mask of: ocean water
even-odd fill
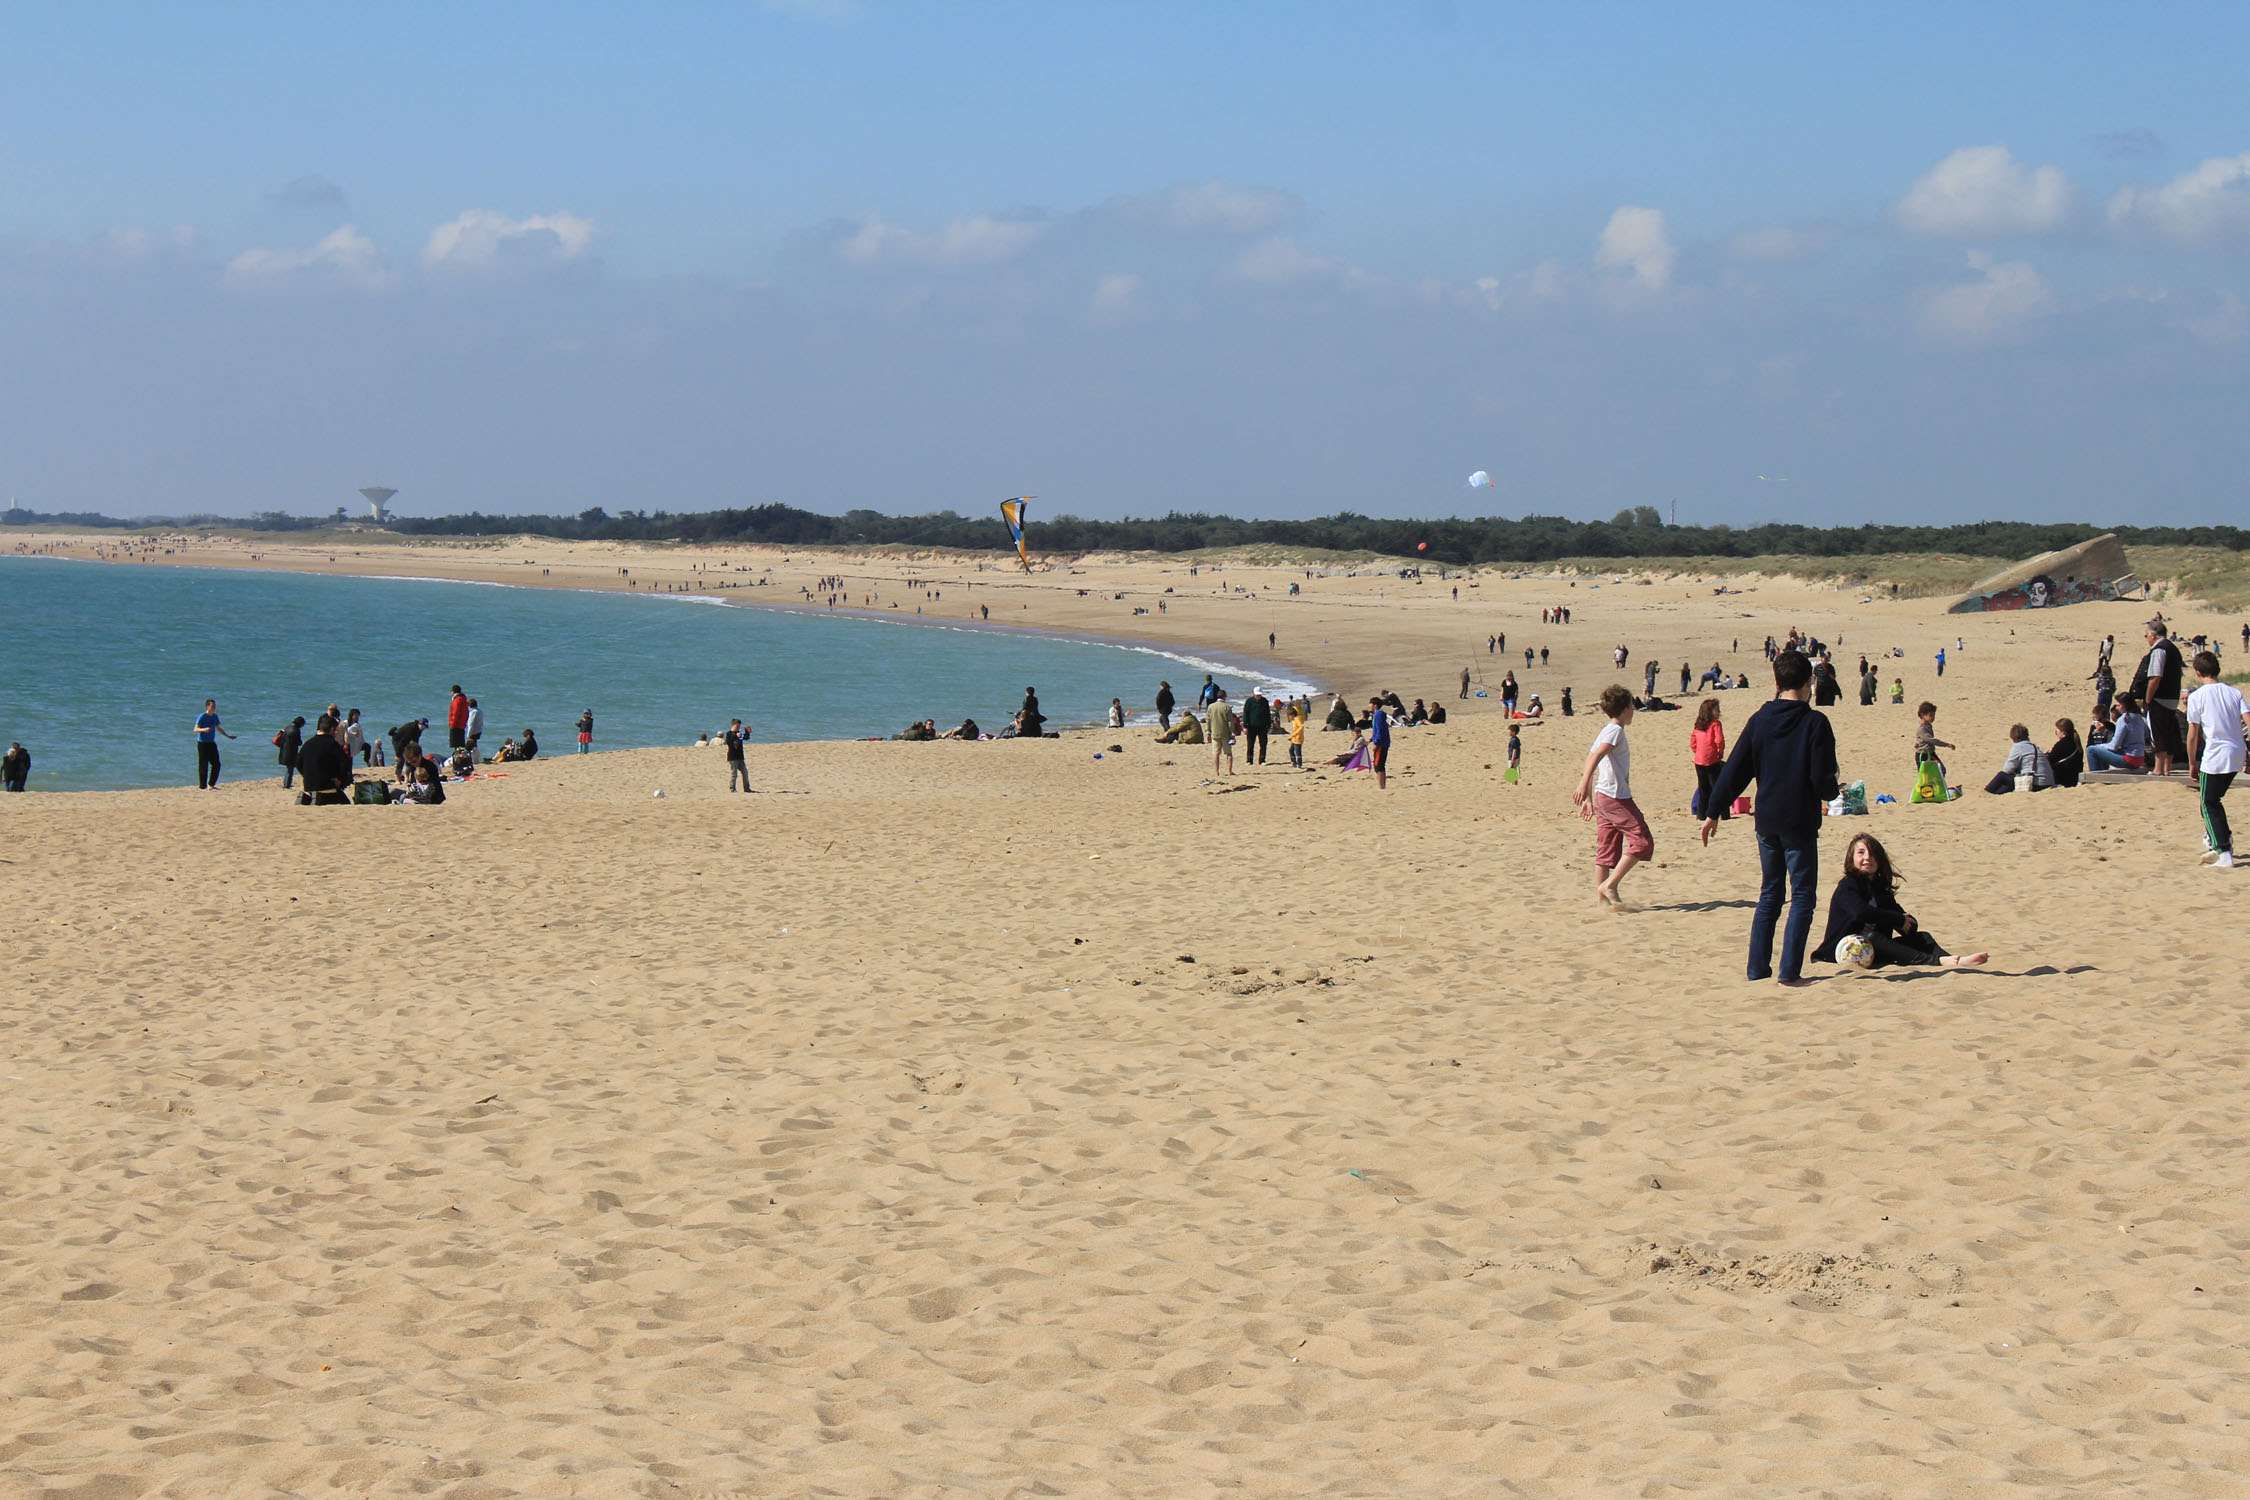
[[[1277,669],[1140,646],[1016,631],[723,604],[699,597],[0,557],[0,742],[20,740],[34,756],[31,791],[193,785],[192,722],[209,696],[237,741],[220,743],[226,780],[279,776],[271,735],[298,713],[311,724],[329,701],[360,709],[373,734],[426,715],[441,734],[450,685],[458,681],[485,711],[484,752],[533,727],[546,754],[576,753],[574,721],[588,707],[596,714],[596,750],[685,744],[741,715],[762,742],[888,735],[925,716],[947,729],[972,716],[989,731],[1006,723],[1033,684],[1052,727],[1101,722],[1112,696],[1146,706],[1165,677],[1185,700],[1210,670],[1237,696],[1252,683],[1300,685]]]

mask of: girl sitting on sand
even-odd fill
[[[1834,964],[1839,940],[1857,933],[1871,938],[1875,949],[1874,967],[1893,965],[1981,966],[1989,960],[1986,952],[1950,956],[1919,926],[1916,918],[1899,908],[1895,892],[1899,879],[1882,844],[1871,834],[1859,834],[1848,843],[1842,876],[1830,897],[1828,921],[1822,942],[1810,957]]]

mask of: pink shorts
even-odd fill
[[[1653,856],[1653,839],[1645,819],[1635,803],[1631,799],[1618,800],[1595,792],[1596,856],[1597,869],[1612,869],[1620,862],[1621,852],[1644,862]]]

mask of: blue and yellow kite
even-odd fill
[[[1025,571],[1029,570],[1024,530],[1027,502],[1038,497],[1026,495],[1003,501],[1000,507],[1018,549],[1019,562]]]

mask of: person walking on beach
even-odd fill
[[[1197,705],[1199,708],[1208,706],[1216,697],[1223,696],[1222,690],[1216,685],[1212,675],[1207,673],[1205,682],[1199,692]]]
[[[1942,645],[1935,653],[1936,676],[1941,679],[1944,675],[1946,662],[1946,653]]]
[[[1220,764],[1223,757],[1225,774],[1234,775],[1234,757],[1233,746],[1238,723],[1222,689],[1215,689],[1215,695],[1207,703],[1206,728],[1214,753],[1214,776],[1220,775]]]
[[[1459,698],[1464,701],[1469,697],[1471,684],[1471,670],[1465,666],[1461,672]]]
[[[368,751],[368,743],[361,722],[361,711],[356,707],[348,710],[342,724],[343,742],[354,761],[366,760],[371,765],[372,761]]]
[[[1271,702],[1258,689],[1254,688],[1243,704],[1241,720],[1245,743],[1244,750],[1244,764],[1266,764],[1273,713]]]
[[[1308,706],[1303,699],[1291,702],[1288,725],[1289,757],[1292,768],[1302,769],[1304,740],[1307,726]]]
[[[576,722],[577,740],[580,754],[588,753],[593,740],[594,716],[589,707],[582,714]]]
[[[466,730],[466,746],[469,761],[472,766],[476,763],[478,747],[484,725],[484,717],[477,699],[471,696],[468,700]]]
[[[2216,654],[2207,650],[2198,652],[2191,663],[2199,685],[2187,697],[2188,755],[2200,772],[2200,797],[2209,852],[2205,862],[2221,868],[2234,867],[2231,831],[2222,801],[2234,778],[2245,769],[2245,730],[2250,727],[2250,706],[2238,690],[2219,680],[2221,668]]]
[[[1691,813],[1698,818],[1715,813],[1722,821],[1731,815],[1727,807],[1712,808],[1710,795],[1725,759],[1726,743],[1719,699],[1707,696],[1700,706],[1690,735],[1691,753],[1697,784],[1691,805]]]
[[[1818,838],[1823,804],[1837,794],[1839,776],[1833,729],[1826,717],[1810,707],[1811,665],[1802,653],[1784,649],[1772,663],[1777,695],[1749,718],[1711,793],[1700,830],[1705,847],[1720,824],[1712,809],[1730,804],[1755,782],[1758,788],[1753,814],[1761,869],[1761,891],[1751,930],[1747,973],[1752,982],[1772,976],[1773,936],[1787,882],[1789,911],[1783,937],[1779,984],[1793,988],[1805,984],[1802,966],[1817,901]]]
[[[207,699],[203,711],[195,720],[194,729],[198,758],[197,781],[198,789],[215,789],[219,782],[221,763],[217,742],[219,736],[231,740],[236,737],[224,730],[214,699]]]
[[[1168,731],[1170,727],[1170,718],[1176,702],[1173,691],[1168,681],[1161,681],[1155,699],[1155,707],[1159,717],[1160,731]]]
[[[1602,691],[1598,703],[1609,721],[1596,735],[1572,800],[1581,818],[1596,823],[1596,895],[1602,906],[1623,909],[1618,887],[1633,867],[1653,857],[1653,840],[1646,821],[1633,800],[1629,777],[1630,749],[1625,733],[1636,713],[1631,693],[1622,684],[1613,684]]]
[[[31,756],[19,742],[11,741],[5,756],[0,756],[0,787],[11,793],[20,793],[24,791],[31,765]]]
[[[304,744],[302,731],[306,721],[302,716],[295,716],[289,725],[283,728],[275,737],[279,762],[282,768],[282,781],[285,792],[291,788]]]
[[[747,793],[756,790],[749,784],[745,756],[745,744],[752,731],[736,716],[722,737],[729,770],[729,792],[740,791]]]

